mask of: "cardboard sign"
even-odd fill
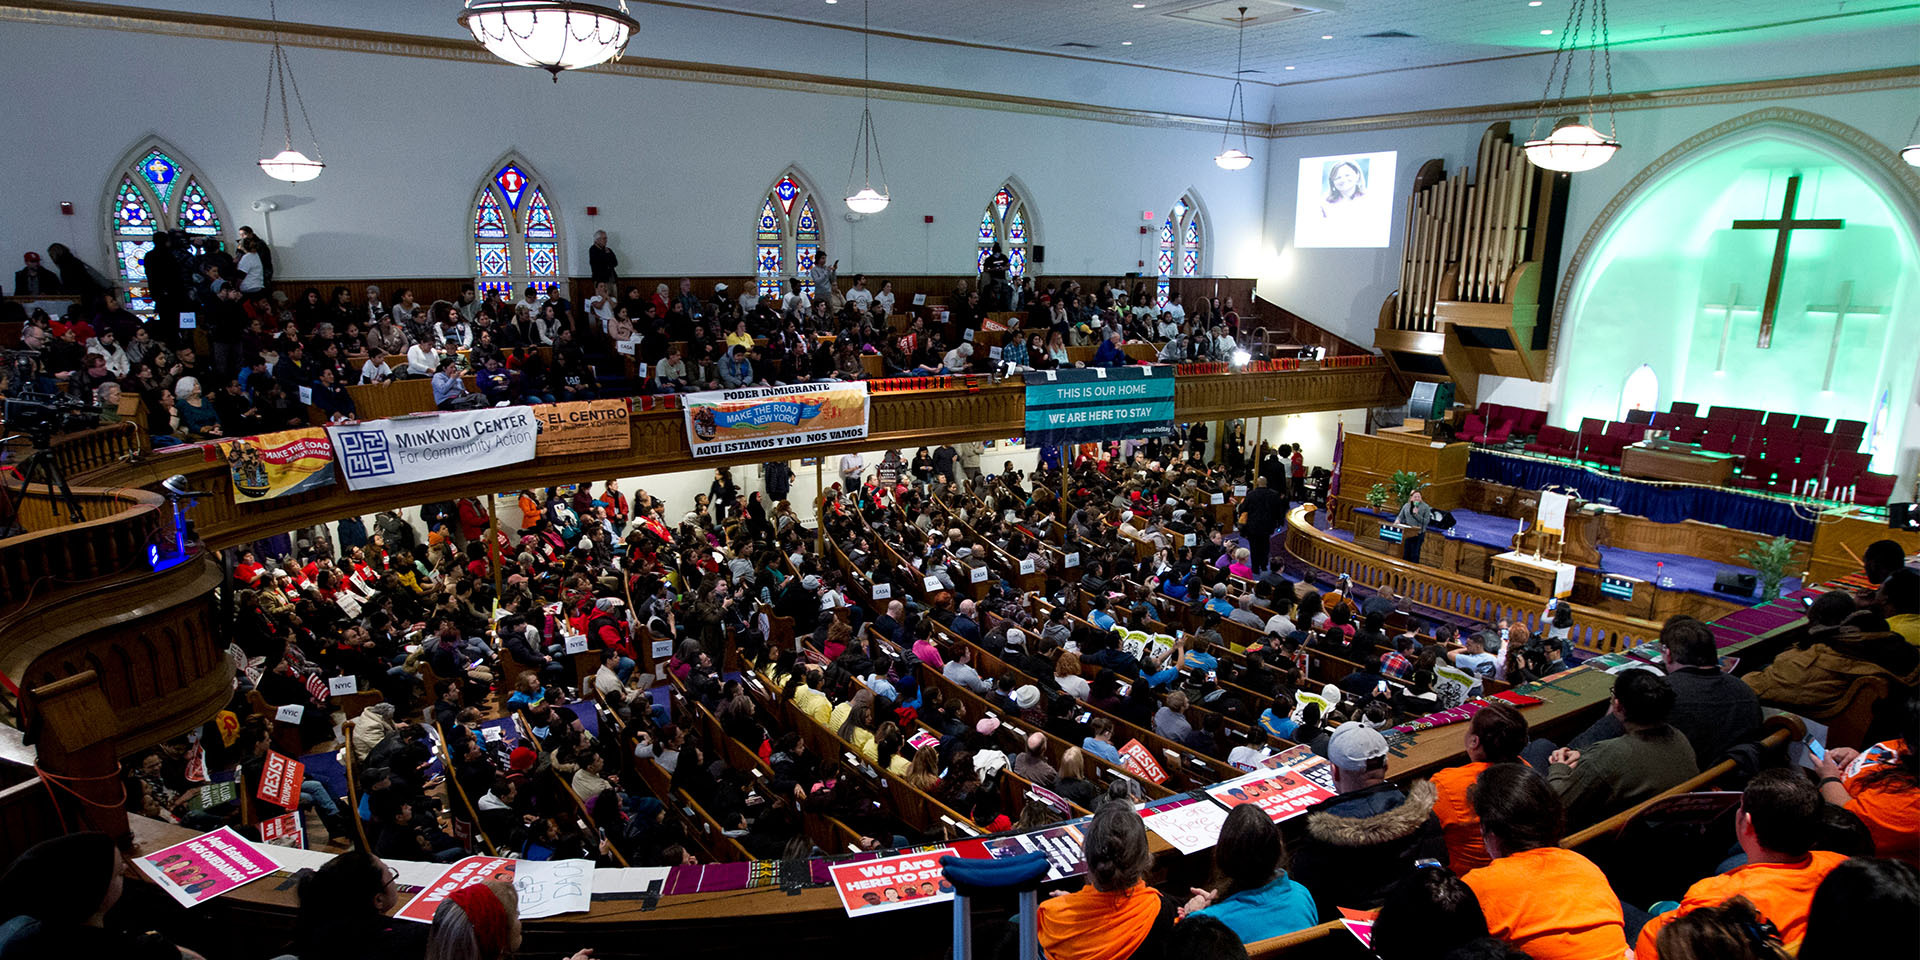
[[[1033,574],[1036,570],[1036,564],[1031,558],[1021,559],[1019,566],[1019,572],[1022,574]]]
[[[936,593],[945,589],[941,582],[936,578],[931,576],[923,577],[923,589],[928,593]]]
[[[829,868],[832,881],[849,917],[862,917],[911,907],[949,902],[954,898],[954,889],[945,879],[940,863],[941,857],[955,854],[953,847],[942,847],[930,851],[862,861],[832,864]]]
[[[1158,811],[1145,817],[1145,826],[1184,854],[1191,854],[1214,846],[1227,817],[1227,810],[1211,802],[1200,800]]]
[[[565,636],[563,640],[563,649],[565,654],[571,655],[588,652],[588,638],[583,634]]]
[[[989,577],[989,570],[984,566],[975,566],[970,569],[970,583],[976,583],[985,582]]]
[[[874,583],[871,588],[871,595],[873,599],[879,600],[891,599],[891,583]]]
[[[297,849],[305,849],[304,827],[300,813],[295,811],[264,821],[261,825],[262,841],[269,845],[289,847]]]
[[[265,759],[256,796],[261,800],[289,810],[297,810],[301,785],[304,778],[304,763],[274,751],[269,751]]]
[[[303,717],[305,706],[298,704],[289,704],[277,708],[274,719],[279,722],[283,722],[296,724],[300,723]]]
[[[279,870],[280,864],[258,850],[247,840],[230,828],[225,827],[165,848],[135,861],[136,866],[170,896],[185,907],[192,907]]]
[[[1165,783],[1167,775],[1150,750],[1135,739],[1130,739],[1120,750],[1123,768],[1157,784]]]
[[[357,675],[328,678],[328,691],[330,697],[346,696],[359,693]]]
[[[438,905],[457,890],[489,881],[513,882],[516,862],[509,858],[477,856],[462,859],[449,866],[434,882],[428,885],[396,914],[397,918],[423,923],[431,923]]]
[[[1078,567],[1081,562],[1081,555],[1078,551],[1065,554],[1063,566],[1068,567]]]

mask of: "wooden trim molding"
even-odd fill
[[[590,71],[630,77],[739,86],[837,96],[871,95],[879,99],[972,109],[985,109],[1127,125],[1218,133],[1219,118],[916,84],[877,82],[868,84],[857,78],[630,56]],[[191,12],[155,10],[80,0],[0,0],[0,21],[264,44],[273,42],[276,32],[270,21]],[[1765,101],[1920,86],[1920,65],[1622,93],[1590,100],[1594,107],[1622,110]],[[277,35],[284,45],[350,52],[444,60],[515,69],[468,40],[323,25],[281,23]],[[1250,123],[1250,134],[1270,139],[1451,124],[1484,123],[1538,113],[1540,103],[1530,100],[1280,123]],[[1548,102],[1546,110],[1562,112],[1575,105],[1586,110],[1588,99]],[[917,41],[951,43],[912,36]]]

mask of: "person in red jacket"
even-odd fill
[[[458,513],[463,542],[484,541],[486,532],[490,525],[490,514],[478,498],[464,498],[458,502]]]
[[[621,656],[614,668],[623,684],[630,678],[636,666],[636,652],[633,647],[625,614],[625,602],[619,598],[604,597],[595,601],[594,610],[587,618],[585,632],[591,646],[613,650]]]

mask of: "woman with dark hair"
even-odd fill
[[[1898,738],[1880,742],[1863,751],[1835,747],[1814,766],[1823,798],[1857,815],[1872,833],[1879,856],[1895,858],[1920,867],[1920,695],[1908,696]]]
[[[1889,859],[1855,858],[1835,867],[1817,889],[1808,914],[1806,932],[1797,956],[1801,960],[1853,960],[1860,957],[1920,957],[1920,927],[1910,921],[1920,914],[1920,872],[1908,863]],[[1667,945],[1660,943],[1663,955]]]
[[[358,848],[339,855],[300,879],[298,890],[300,905],[289,955],[304,960],[348,960],[419,957],[424,946],[426,929],[417,923],[394,922],[388,915],[401,898],[395,883],[397,875],[383,860]]]
[[[1318,911],[1309,890],[1292,880],[1284,870],[1285,848],[1279,829],[1255,803],[1235,807],[1226,818],[1214,850],[1216,871],[1222,878],[1209,888],[1194,888],[1193,897],[1183,908],[1183,916],[1210,916],[1227,925],[1245,944],[1311,927],[1318,922]]]
[[[1412,870],[1389,890],[1374,925],[1371,949],[1383,960],[1416,960],[1443,955],[1454,948],[1489,936],[1486,920],[1475,892],[1451,871],[1437,867]]]
[[[1163,956],[1163,945],[1175,922],[1176,908],[1143,880],[1152,862],[1143,820],[1128,803],[1107,802],[1100,807],[1085,830],[1082,843],[1090,882],[1076,892],[1043,900],[1038,907],[1038,942],[1050,960],[1117,960]]]
[[[1661,930],[1657,943],[1660,956],[1674,960],[1787,960],[1789,955],[1779,940],[1777,932],[1745,897],[1736,897],[1719,906],[1696,909]]]
[[[1467,794],[1474,814],[1480,819],[1484,845],[1493,862],[1462,877],[1479,898],[1491,934],[1541,960],[1624,955],[1627,947],[1621,904],[1600,868],[1579,853],[1560,847],[1565,816],[1561,801],[1545,779],[1524,763],[1496,763],[1482,771]]]

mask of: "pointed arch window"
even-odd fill
[[[976,272],[983,270],[986,258],[996,243],[1000,244],[1009,261],[1009,276],[1016,279],[1027,275],[1030,268],[1032,247],[1036,243],[1030,223],[1031,219],[1025,199],[1007,183],[995,192],[987,205],[976,232],[977,249]]]
[[[783,280],[789,276],[801,277],[803,291],[811,296],[814,288],[805,278],[819,260],[823,246],[823,229],[815,194],[794,171],[788,171],[779,178],[765,196],[756,219],[754,258],[756,290],[760,297],[777,297],[783,295]]]
[[[1620,404],[1619,419],[1625,420],[1628,413],[1635,410],[1652,411],[1657,409],[1659,386],[1659,379],[1652,366],[1642,363],[1626,380],[1623,386]]]
[[[1180,197],[1161,222],[1158,235],[1156,306],[1164,309],[1170,301],[1172,277],[1196,277],[1202,275],[1205,233],[1200,210],[1190,195]]]
[[[555,212],[541,182],[523,162],[510,158],[492,169],[477,191],[471,215],[476,286],[483,297],[496,291],[509,301],[515,299],[516,291],[532,285],[543,296],[562,283],[563,272],[562,237]]]
[[[128,166],[115,170],[106,239],[120,280],[128,292],[126,306],[135,313],[150,314],[156,309],[149,288],[145,256],[153,250],[156,231],[179,229],[193,236],[213,237],[222,249],[226,245],[220,206],[193,167],[164,145],[151,143],[137,153]]]

